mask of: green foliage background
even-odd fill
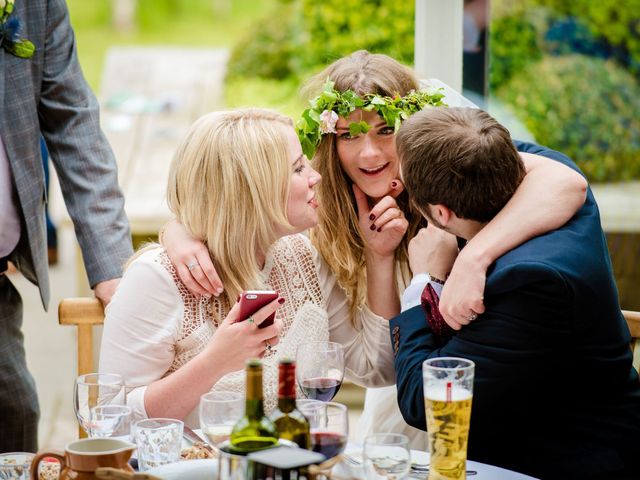
[[[337,59],[359,49],[385,53],[405,63],[412,63],[414,47],[414,1],[392,2],[381,0],[348,0],[319,2],[311,0],[280,0],[273,11],[269,12],[256,23],[256,29],[248,33],[234,48],[230,64],[230,76],[254,76],[277,79],[291,76],[302,81],[310,74]]]
[[[626,0],[622,6],[618,0],[492,0],[490,39],[490,97],[505,103],[540,143],[562,151],[574,158],[592,181],[612,181],[640,178],[640,114],[638,75],[640,71],[640,0]],[[228,85],[239,86],[248,82],[274,82],[285,79],[293,99],[297,94],[294,87],[335,59],[361,48],[390,55],[407,64],[412,64],[414,47],[414,2],[342,0],[279,0],[234,48],[230,64]],[[576,18],[586,40],[604,43],[629,59],[627,64],[575,54],[571,49],[545,37],[552,25]]]
[[[547,56],[518,72],[497,92],[497,96],[513,107],[515,113],[522,112],[520,118],[537,139],[545,139],[544,143],[555,146],[577,162],[589,178],[601,181],[626,180],[640,177],[640,91],[637,80],[631,73],[612,62],[580,55],[567,55],[558,57]]]
[[[640,177],[640,132],[637,100],[640,96],[640,0],[526,0],[491,0],[490,97],[509,105],[512,112],[533,134],[538,142],[563,151],[572,156],[593,181],[620,180]],[[67,0],[78,41],[79,53],[84,72],[95,91],[99,91],[100,74],[107,48],[114,45],[180,45],[198,47],[226,46],[233,48],[224,97],[229,107],[253,105],[276,108],[296,118],[305,107],[306,101],[299,97],[298,90],[304,80],[334,60],[361,48],[390,55],[407,64],[412,64],[414,47],[414,1],[360,0],[200,0],[137,0],[136,27],[132,32],[116,32],[111,25],[112,0]],[[553,24],[573,18],[579,19],[580,33],[587,41],[603,42],[629,60],[623,66],[618,59],[578,58],[571,48],[554,42],[545,36]]]

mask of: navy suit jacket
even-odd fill
[[[446,342],[436,338],[428,326],[421,307],[414,307],[391,320],[392,342],[397,346],[395,360],[399,405],[406,421],[417,428],[426,429],[421,364],[425,359],[443,356],[465,357],[476,363],[468,458],[520,471],[542,478],[587,478],[598,475],[608,478],[637,478],[625,473],[638,468],[640,437],[640,387],[629,348],[630,334],[621,313],[607,247],[594,197],[589,189],[585,204],[564,227],[530,240],[499,258],[488,271],[485,292],[485,313]],[[577,168],[569,159],[560,153],[531,144],[515,143],[519,151],[541,154]]]

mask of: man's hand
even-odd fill
[[[116,278],[98,283],[94,288],[94,294],[96,298],[100,300],[105,308],[110,301],[120,281],[120,278]]]
[[[410,242],[408,248],[409,262],[413,275],[421,273],[428,273],[432,276],[440,279],[445,280],[453,265],[458,255],[458,250],[457,241],[455,236],[436,227],[429,223],[426,228],[422,228]]]
[[[440,298],[439,309],[447,324],[455,330],[460,330],[462,326],[467,325],[485,311],[483,298],[486,279],[486,267],[480,262],[468,256],[471,251],[463,248],[454,265],[450,275],[444,287]]]

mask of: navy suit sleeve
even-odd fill
[[[540,145],[532,143],[514,140],[514,145],[519,152],[539,155],[559,162],[576,171],[582,175],[585,176],[583,172],[579,168],[569,157],[562,153]]]
[[[403,416],[407,423],[419,429],[426,430],[426,424],[424,406],[422,376],[422,362],[427,359],[430,353],[438,349],[439,343],[428,324],[422,306],[416,306],[402,313],[398,316],[390,320],[390,328],[393,332],[397,326],[400,333],[399,340],[399,347],[396,352],[395,360],[396,380],[398,395],[398,403]]]
[[[392,331],[398,326],[398,345],[395,360],[398,402],[405,421],[416,428],[426,430],[422,376],[422,363],[425,359],[448,356],[466,358],[476,362],[472,413],[475,418],[482,419],[483,412],[490,412],[492,403],[506,393],[515,396],[533,394],[535,385],[543,381],[542,374],[551,360],[558,361],[558,355],[569,338],[571,296],[564,280],[553,268],[537,263],[529,263],[507,268],[492,275],[493,285],[487,285],[485,313],[446,342],[439,341],[428,326],[421,307],[415,307],[392,319],[389,324]],[[484,418],[489,421],[490,413]]]

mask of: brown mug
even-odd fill
[[[98,467],[110,467],[129,472],[134,471],[128,462],[135,448],[132,443],[113,438],[86,438],[66,444],[64,453],[58,450],[43,450],[37,453],[31,464],[30,473],[31,480],[38,480],[38,472],[41,461],[46,457],[55,457],[61,464],[60,480],[94,480],[98,478],[94,472]]]

